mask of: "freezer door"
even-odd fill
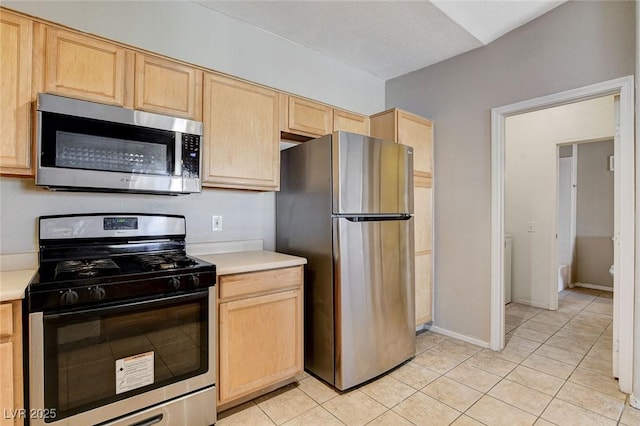
[[[411,147],[383,140],[345,132],[334,132],[332,141],[333,214],[380,214],[413,213],[413,153]]]
[[[413,217],[404,220],[356,221],[341,217],[333,219],[334,248],[335,304],[335,386],[342,390],[358,385],[387,371],[415,355],[415,333]]]

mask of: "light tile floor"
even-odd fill
[[[428,331],[420,333],[417,337],[416,357],[401,367],[372,382],[347,392],[338,392],[306,373],[293,384],[220,414],[218,425],[415,425],[627,425],[640,425],[640,410],[629,407],[626,394],[621,393],[611,373],[612,359],[612,293],[577,288],[560,292],[559,311],[549,311],[513,303],[506,306],[506,348],[501,352],[494,352],[465,342]]]

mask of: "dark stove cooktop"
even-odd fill
[[[184,216],[159,214],[100,213],[88,214],[43,216],[39,218],[40,268],[27,288],[27,299],[30,312],[49,311],[64,312],[77,309],[89,309],[95,306],[113,305],[170,296],[181,293],[199,292],[215,285],[215,266],[186,254],[186,222]]]
[[[64,281],[81,281],[94,278],[114,277],[118,279],[132,278],[138,274],[158,272],[173,273],[188,273],[193,269],[204,263],[200,260],[189,256],[183,253],[165,253],[137,254],[94,259],[80,259],[43,262],[40,267],[38,280],[31,284],[53,284]]]
[[[64,310],[135,299],[149,298],[203,289],[215,285],[215,266],[196,258],[187,255],[183,252],[171,252],[167,253],[143,253],[94,259],[86,259],[54,261],[43,262],[28,287],[29,311]]]

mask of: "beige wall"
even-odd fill
[[[614,232],[614,173],[609,170],[609,156],[614,155],[614,145],[613,140],[578,145],[577,150],[577,203],[576,238],[576,282],[604,286],[613,288],[613,280],[608,270],[613,263],[613,243],[611,239]]]
[[[505,131],[505,232],[512,234],[512,301],[546,308],[550,306],[550,286],[557,276],[556,245],[557,172],[558,144],[613,137],[614,125],[614,103],[613,96],[590,100],[506,118]],[[534,222],[535,232],[528,232],[528,222]],[[583,208],[590,208],[587,199]]]
[[[491,284],[490,252],[491,234],[491,171],[490,120],[491,108],[634,74],[636,49],[635,44],[636,16],[634,2],[585,2],[569,1],[486,46],[387,82],[387,107],[397,106],[434,120],[434,231],[435,235],[434,254],[434,323],[441,327],[488,343],[490,335],[490,306]]]

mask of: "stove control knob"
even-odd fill
[[[171,287],[176,290],[178,290],[179,289],[181,284],[179,278],[175,277],[171,277],[173,278],[170,278],[168,283],[170,287]]]
[[[200,283],[200,280],[198,276],[196,275],[190,275],[189,280],[190,284],[194,286],[192,287],[198,287]]]
[[[71,305],[77,303],[79,298],[78,293],[75,291],[70,289],[65,292],[62,293],[60,297],[60,303],[63,305]]]
[[[98,286],[94,287],[89,290],[89,296],[91,300],[95,301],[99,301],[104,299],[106,295],[105,291],[102,287]]]

